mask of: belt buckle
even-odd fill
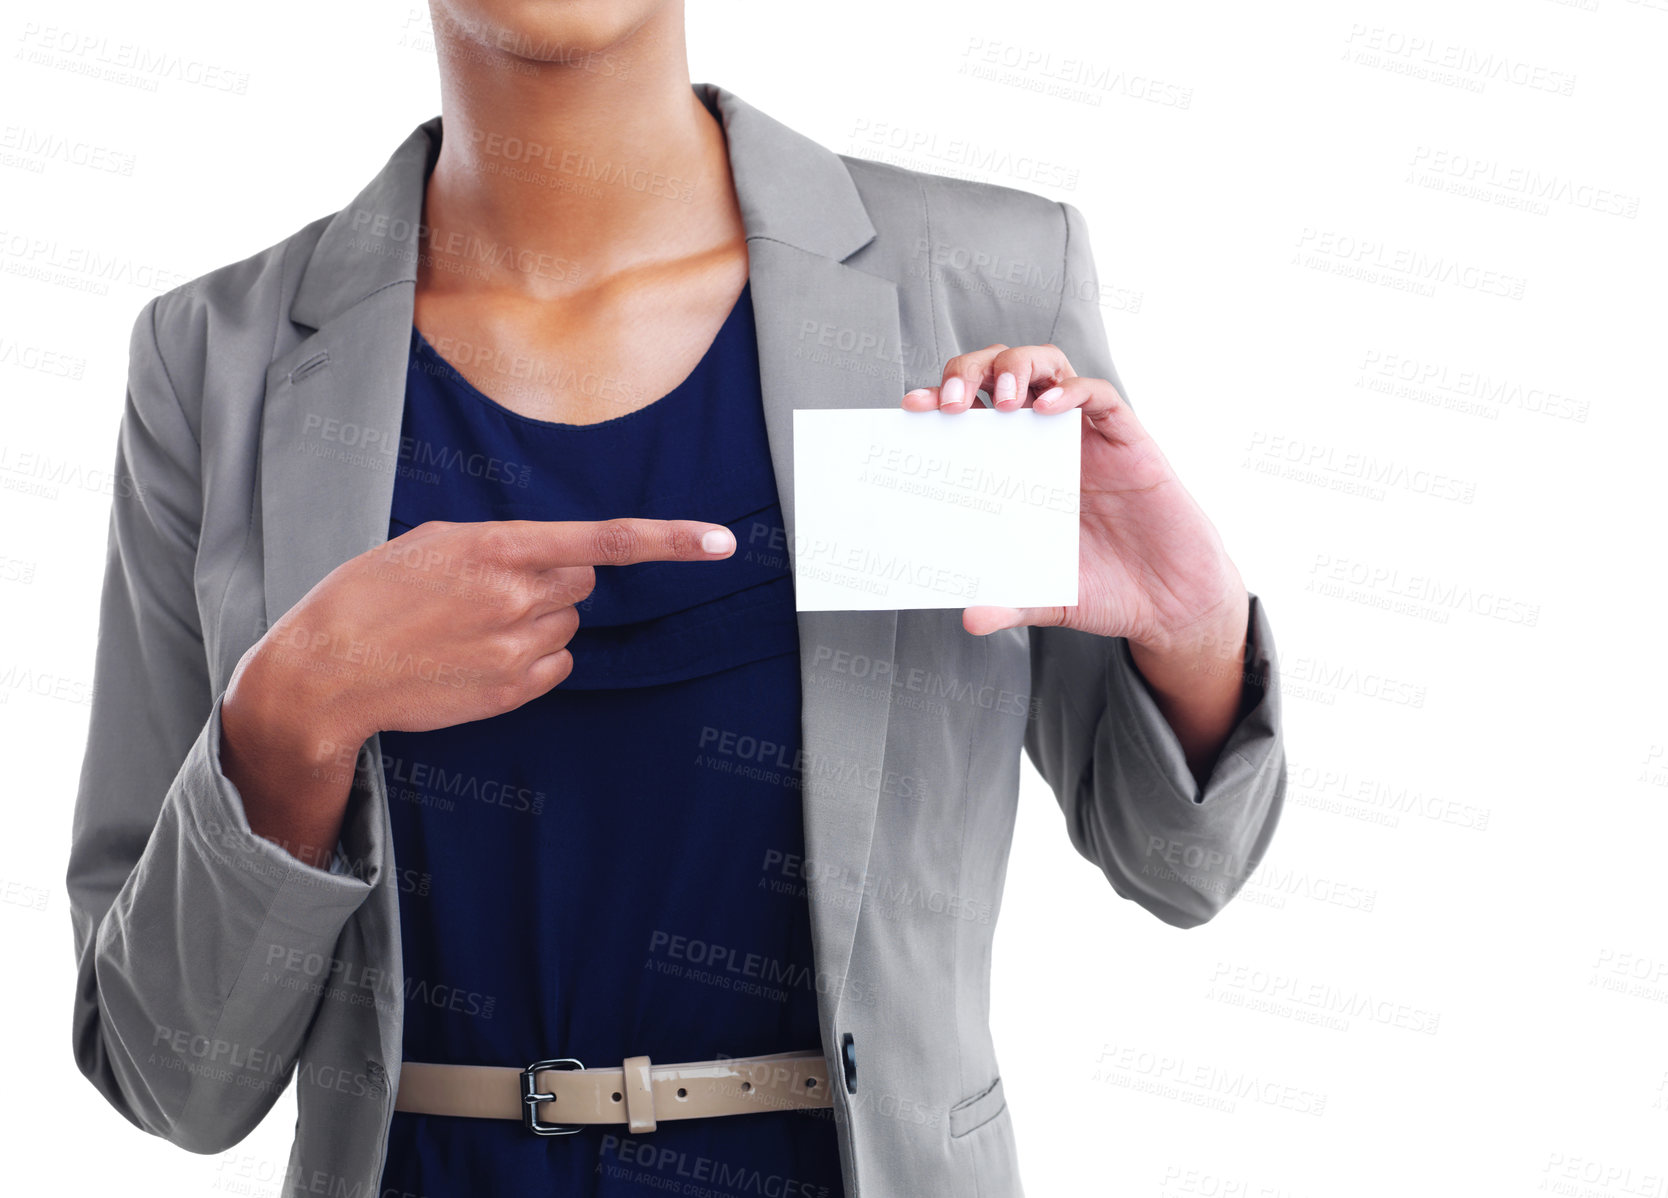
[[[559,1058],[535,1061],[520,1072],[521,1083],[522,1121],[525,1128],[537,1135],[548,1136],[571,1134],[581,1131],[584,1125],[565,1125],[543,1122],[538,1119],[536,1110],[538,1102],[551,1101],[556,1097],[553,1093],[542,1093],[536,1090],[535,1075],[537,1071],[556,1069],[582,1070],[586,1067],[576,1058]]]

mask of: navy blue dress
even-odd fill
[[[749,285],[692,375],[655,403],[594,425],[568,425],[520,416],[475,388],[414,329],[389,538],[428,520],[590,520],[626,516],[697,519],[730,526],[739,548],[724,562],[667,562],[596,568],[596,590],[581,606],[570,677],[546,695],[496,717],[431,732],[380,734],[398,868],[405,981],[404,1058],[417,1061],[523,1066],[540,1057],[576,1057],[592,1067],[614,1067],[635,1054],[663,1063],[822,1048],[804,871],[799,761],[800,677],[793,590],[763,415]],[[665,1122],[634,1138],[622,1122],[545,1139],[508,1120],[395,1113],[380,1192],[440,1198],[612,1196],[699,1192],[839,1198],[843,1191],[834,1125],[826,1108]]]

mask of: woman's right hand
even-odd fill
[[[251,827],[313,864],[326,865],[337,835],[359,746],[378,730],[426,731],[479,720],[512,710],[556,687],[572,670],[569,642],[581,621],[577,607],[595,588],[595,566],[657,561],[715,561],[734,553],[734,537],[724,526],[696,521],[624,518],[594,522],[515,520],[460,523],[431,520],[336,567],[276,622],[238,662],[222,706],[222,767],[242,795]],[[704,535],[719,540],[716,551],[703,547]]]
[[[596,566],[656,561],[706,561],[726,559],[734,550],[734,536],[723,526],[697,522],[624,518],[597,522],[515,520],[468,523],[430,521],[334,569],[266,633],[263,649],[299,701],[292,706],[314,712],[338,737],[358,743],[378,730],[425,731],[482,719],[511,710],[556,687],[571,671],[573,658],[566,647],[580,623],[576,605],[592,594]],[[702,548],[706,533],[723,538],[718,553]]]

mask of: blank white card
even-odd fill
[[[794,410],[794,571],[798,611],[1077,605],[1082,410],[1042,415],[1029,408],[1003,413],[977,405],[963,413],[911,412],[899,408]]]

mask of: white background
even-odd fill
[[[690,10],[691,70],[834,149],[1043,192],[1084,210],[1110,301],[1105,320],[1127,395],[1216,525],[1277,633],[1291,774],[1284,820],[1263,870],[1216,921],[1184,933],[1123,902],[1070,846],[1054,798],[1028,766],[994,965],[995,1036],[1029,1192],[1150,1198],[1568,1194],[1655,1198],[1668,1181],[1668,942],[1663,879],[1668,830],[1668,727],[1661,611],[1665,172],[1662,147],[1668,0],[1480,3],[793,4],[711,0]],[[126,1124],[78,1075],[70,1051],[72,940],[62,881],[87,705],[35,692],[41,678],[89,683],[109,495],[73,484],[31,495],[23,454],[95,474],[112,463],[132,318],[155,292],[258,250],[347,203],[414,126],[439,110],[426,12],[408,3],[35,3],[5,12],[1,180],[0,695],[9,833],[0,839],[6,1066],[0,1097],[5,1193],[276,1194],[293,1127],[293,1096],[224,1158],[193,1157]],[[153,74],[154,89],[84,75],[127,43],[248,76],[243,95]],[[29,62],[32,25],[76,30],[105,46]],[[101,150],[123,173],[29,152],[41,136]]]

